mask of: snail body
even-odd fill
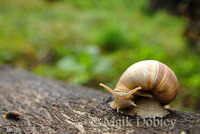
[[[154,60],[144,60],[146,61],[141,61],[136,63],[132,65],[123,73],[118,82],[114,90],[113,90],[105,85],[100,83],[100,86],[102,86],[112,93],[115,99],[110,105],[112,109],[117,109],[117,112],[122,109],[129,108],[136,108],[137,106],[135,102],[142,98],[146,101],[147,100],[143,98],[153,99],[163,106],[168,104],[175,99],[176,96],[178,92],[178,81],[176,76],[170,68],[164,64],[158,61]]]

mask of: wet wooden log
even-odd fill
[[[163,118],[150,118],[146,119],[146,123],[144,123],[144,119],[134,116],[126,116],[113,110],[109,107],[109,103],[113,98],[110,97],[111,95],[97,90],[76,86],[61,82],[35,76],[29,72],[4,66],[0,68],[0,133],[31,133],[35,134],[60,133],[104,133],[102,132],[112,133],[170,133],[168,132],[177,133],[183,132],[190,133],[200,133],[200,114],[189,113],[181,111],[177,111],[169,110],[170,114]],[[10,111],[17,111],[23,115],[23,117],[15,118],[3,118],[3,115]],[[174,123],[174,126],[170,123]]]

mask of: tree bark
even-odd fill
[[[189,113],[180,111],[169,110],[170,114],[163,118],[148,118],[148,121],[142,126],[144,120],[136,116],[126,116],[113,110],[109,107],[109,103],[112,99],[111,95],[100,91],[83,87],[76,86],[61,82],[35,76],[29,72],[4,66],[0,68],[0,133],[31,133],[35,134],[70,133],[104,133],[102,132],[112,133],[170,133],[168,132],[177,133],[183,132],[190,133],[196,133],[200,132],[200,114]],[[18,111],[23,114],[23,117],[16,119],[3,118],[3,115],[10,111]],[[170,125],[169,121],[174,121],[175,126]],[[157,126],[152,123],[158,121]],[[163,124],[161,126],[161,120]]]

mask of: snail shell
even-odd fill
[[[152,60],[145,60],[147,61],[142,61],[134,64],[127,69],[122,75],[114,90],[117,92],[128,92],[133,89],[137,87],[142,87],[142,91],[141,89],[140,91],[148,92],[157,100],[163,105],[169,104],[172,100],[174,100],[178,92],[178,81],[175,75],[171,69],[169,67],[162,63],[158,61]]]
[[[114,90],[113,90],[105,85],[100,83],[100,85],[107,89],[110,92],[114,95],[115,99],[111,104],[112,109],[117,109],[117,110],[133,106],[136,107],[138,106],[134,103],[134,99],[138,97],[135,96],[141,96],[149,98],[152,98],[158,101],[161,105],[165,105],[170,103],[170,102],[174,100],[178,92],[178,81],[176,76],[170,68],[164,64],[158,61],[154,60],[146,60],[144,61],[138,62],[132,65],[123,73],[118,82]]]

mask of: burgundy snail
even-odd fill
[[[126,114],[133,115],[137,115],[145,117],[162,117],[170,113],[163,107],[168,104],[175,99],[178,92],[178,86],[179,86],[177,78],[173,71],[169,67],[162,63],[158,61],[154,60],[147,60],[141,61],[136,63],[132,65],[123,73],[118,82],[114,90],[105,85],[100,82],[100,85],[109,91],[114,97],[114,101],[111,102],[110,107],[118,112],[120,111]]]

